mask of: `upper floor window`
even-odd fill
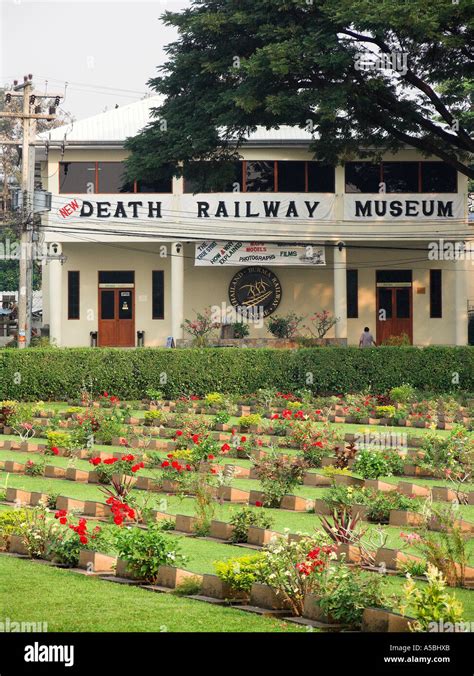
[[[107,194],[153,192],[172,192],[172,180],[157,180],[152,182],[136,181],[131,181],[126,178],[124,162],[61,162],[59,166],[59,193],[76,194]]]
[[[457,173],[455,169],[446,163],[439,161],[422,162],[422,192],[431,193],[441,192],[452,193],[457,192]]]
[[[243,172],[242,162],[239,161],[226,164],[225,172],[219,172],[219,179],[213,181],[205,175],[205,162],[189,162],[185,165],[184,172],[184,193],[227,192],[242,192]]]
[[[457,173],[454,168],[443,162],[430,162],[418,161],[373,163],[365,161],[359,162],[346,162],[345,167],[345,193],[379,193],[381,184],[385,184],[385,192],[390,193],[420,193],[431,192],[450,193],[457,192]]]
[[[220,185],[207,179],[202,175],[199,179],[196,173],[201,163],[192,163],[184,172],[184,193],[205,192],[278,192],[296,193],[315,192],[335,192],[335,170],[333,166],[324,165],[316,161],[247,160],[233,163],[227,175],[220,181]]]

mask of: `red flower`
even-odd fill
[[[81,543],[83,544],[87,544],[88,542],[88,540],[86,536],[82,535],[80,535],[80,539],[79,537]]]
[[[191,471],[192,468],[191,467],[188,463],[186,466],[186,470],[189,471]]]
[[[225,443],[221,446],[221,452],[225,453],[229,451],[231,448],[229,444]]]
[[[212,460],[216,457],[212,454],[209,454],[208,457],[209,460]]]
[[[104,391],[103,393],[103,397],[108,398],[108,396],[109,396],[107,391]]]
[[[164,461],[161,463],[161,467],[169,467],[170,465],[169,461]]]
[[[260,501],[256,501],[255,504],[256,507],[263,507],[263,503]]]
[[[271,418],[273,420],[279,419],[279,415],[280,414],[276,413],[272,415]]]
[[[57,456],[58,454],[59,456],[59,449],[56,447],[52,447],[51,450],[52,453]]]
[[[248,439],[244,436],[242,436],[240,440],[242,442],[240,443],[245,443],[247,440]]]
[[[104,461],[104,464],[110,465],[115,464],[118,460],[117,458],[111,457],[110,458],[106,458]]]
[[[96,458],[92,458],[88,461],[94,466],[96,466],[100,464],[101,462],[101,458],[99,457],[94,457]]]
[[[177,430],[175,434],[175,438],[176,437],[182,436],[183,432],[181,430]]]
[[[192,437],[192,439],[193,443],[197,444],[199,441],[199,436],[198,434],[194,434]]]

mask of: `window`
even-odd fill
[[[128,180],[125,176],[125,165],[121,162],[97,162],[97,188],[96,192],[104,194],[105,193],[115,194],[116,193],[134,193],[134,182]]]
[[[172,193],[172,179],[170,176],[169,178],[157,179],[148,181],[136,181],[136,193]]]
[[[382,179],[386,186],[386,192],[391,193],[419,193],[419,162],[383,162],[382,165],[383,174]]]
[[[59,193],[76,194],[107,194],[161,192],[172,193],[172,179],[145,181],[132,181],[127,178],[125,172],[125,166],[123,162],[62,162],[59,166]]]
[[[430,270],[430,318],[442,318],[442,271],[439,269]]]
[[[152,319],[164,319],[164,271],[152,271]]]
[[[275,184],[275,161],[248,161],[244,164],[246,165],[245,180],[247,192],[274,192],[276,187]]]
[[[68,320],[75,320],[80,318],[80,275],[79,271],[68,271]]]
[[[306,170],[306,163],[303,161],[279,161],[277,164],[277,168],[278,192],[306,192],[306,178],[305,174]]]
[[[211,179],[205,176],[204,162],[190,162],[186,164],[184,171],[184,193],[228,192],[242,192],[242,181],[243,163],[239,161],[229,163],[219,169],[220,177]]]
[[[96,162],[64,162],[59,164],[59,193],[70,193],[83,194],[96,192]]]
[[[345,193],[374,193],[379,192],[379,183],[383,181],[386,185],[386,193],[457,193],[457,172],[452,166],[440,161],[426,162],[383,162],[379,165],[366,162],[348,162],[345,166]]]
[[[307,162],[308,180],[308,192],[335,193],[335,170],[334,166],[327,165],[314,161]]]
[[[457,192],[457,173],[455,168],[443,162],[438,162],[435,161],[431,162],[421,162],[422,188],[422,192],[431,193],[437,193],[435,192],[446,193]]]
[[[367,162],[348,162],[345,166],[345,187],[346,193],[379,193],[379,185],[382,179],[380,165]]]
[[[347,270],[346,273],[347,305],[347,318],[358,318],[358,270]]]
[[[127,285],[134,284],[134,271],[99,271],[99,285],[113,285],[117,287],[121,285]]]

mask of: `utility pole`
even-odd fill
[[[5,99],[8,104],[12,97],[22,97],[22,113],[0,112],[0,117],[12,117],[22,120],[22,175],[21,179],[22,201],[22,209],[20,243],[18,316],[18,335],[17,344],[20,349],[28,346],[31,338],[31,315],[33,295],[33,256],[34,200],[35,149],[36,133],[36,125],[38,119],[52,120],[56,118],[56,106],[59,105],[61,94],[43,94],[33,91],[33,75],[24,76],[23,84],[14,81],[13,91],[6,94]],[[35,106],[36,99],[55,99],[55,106],[50,107],[49,114],[42,114],[40,105]],[[11,145],[14,141],[7,139],[0,139],[0,144]]]

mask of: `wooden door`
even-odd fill
[[[108,346],[119,347],[133,347],[135,343],[134,296],[134,289],[130,288],[125,289],[115,288],[99,288],[99,320],[98,345],[102,347]]]
[[[412,298],[412,289],[411,285],[387,286],[389,285],[377,286],[377,324],[376,329],[377,337],[376,339],[379,345],[392,337],[407,335],[411,345],[413,341],[413,321]]]

